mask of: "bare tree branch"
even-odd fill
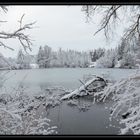
[[[136,23],[135,21],[134,24],[131,25],[127,30],[124,35],[124,38],[125,40],[132,39],[132,37],[134,37],[137,33],[140,38],[140,33],[139,29],[140,31],[139,27],[140,29],[139,25],[140,19],[140,14],[138,14],[137,17]]]
[[[111,6],[108,10],[107,8],[106,14],[102,21],[101,28],[94,33],[95,36],[98,32],[99,32],[103,30],[105,30],[105,33],[107,33],[109,24],[111,20],[112,17],[113,19],[113,16],[116,20],[117,16],[117,13],[116,15],[117,10],[122,6],[120,5],[118,6]]]
[[[117,23],[117,19],[119,19],[120,23],[126,18],[127,19],[126,23],[129,22],[130,24],[130,25],[125,31],[124,29],[123,40],[130,41],[132,41],[133,38],[140,38],[140,29],[139,25],[140,19],[140,6],[138,5],[127,6],[125,5],[114,5],[104,6],[98,5],[94,6],[92,5],[82,6],[82,11],[84,11],[87,16],[87,17],[94,16],[95,13],[98,13],[101,18],[102,18],[100,23],[100,27],[98,29],[94,34],[94,36],[100,32],[103,31],[107,39],[111,31],[115,31],[114,28],[111,27],[111,25]],[[134,20],[133,21],[133,22],[130,21]]]
[[[18,39],[20,43],[26,52],[27,52],[27,50],[28,48],[31,52],[31,47],[32,43],[30,37],[24,33],[22,32],[24,31],[28,29],[28,30],[34,28],[32,27],[36,22],[29,23],[24,25],[22,25],[23,20],[23,16],[24,18],[25,14],[23,14],[19,22],[19,28],[12,33],[8,33],[3,31],[1,32],[0,33],[0,39],[9,39],[13,38]],[[3,43],[1,42],[0,41],[0,45],[4,47],[9,49],[13,50],[15,49],[13,49],[10,47],[9,47]]]
[[[8,22],[6,21],[0,20],[1,24],[2,23]]]
[[[0,46],[4,46],[2,47],[7,48],[13,51],[14,51],[14,49],[5,45],[4,43],[0,42]]]
[[[6,13],[8,10],[7,6],[3,5],[1,5],[0,8]]]

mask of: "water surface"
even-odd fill
[[[66,101],[65,101],[59,106],[57,106],[46,112],[46,116],[50,119],[52,120],[50,124],[58,126],[58,134],[89,134],[93,135],[100,134],[118,134],[119,132],[119,128],[120,126],[117,119],[114,120],[110,122],[109,119],[110,110],[108,109],[111,105],[112,107],[112,102],[110,101],[105,104],[101,103],[96,104],[92,104],[93,100],[87,100],[83,98],[78,101],[81,103],[87,103],[91,105],[86,111],[80,110],[78,107],[74,106],[73,107],[68,105]],[[119,69],[104,69],[84,68],[52,68],[48,69],[43,69],[21,70],[14,70],[9,72],[6,76],[9,79],[5,82],[5,86],[8,93],[10,93],[14,87],[15,87],[20,83],[21,83],[27,87],[29,94],[32,94],[37,93],[42,89],[53,86],[59,86],[63,87],[67,89],[71,89],[73,90],[80,86],[79,78],[80,79],[82,79],[84,75],[91,74],[95,74],[99,75],[104,73],[109,74],[115,80],[119,80],[126,77],[136,71],[137,70]]]

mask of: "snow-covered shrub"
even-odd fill
[[[1,123],[4,125],[0,125],[0,134],[10,134],[17,135],[15,134],[30,135],[50,135],[57,134],[57,130],[56,132],[57,127],[55,126],[51,126],[50,123],[52,121],[42,114],[45,110],[49,111],[49,109],[54,107],[60,104],[61,102],[60,98],[64,95],[70,92],[61,87],[42,87],[40,93],[34,94],[28,94],[28,91],[25,86],[24,86],[20,83],[12,96],[5,94],[4,94],[0,96],[2,99],[7,101],[6,104],[0,104],[0,116],[2,116],[1,121]]]
[[[9,94],[0,94],[0,103],[7,104],[9,102],[13,100],[12,96]]]
[[[108,50],[103,57],[102,57],[96,61],[96,63],[95,67],[98,68],[113,68],[115,66],[116,62],[116,52],[113,50]]]
[[[14,114],[7,110],[3,108],[1,109],[0,107],[0,134],[13,134],[11,133],[15,134],[15,132],[17,132],[19,128],[18,127],[18,126],[20,122],[19,118],[15,115],[17,114]]]
[[[2,108],[1,110],[0,108],[0,134],[11,134],[18,135],[16,134],[29,135],[41,135],[46,134],[44,135],[51,134],[55,134],[58,132],[55,129],[58,127],[50,126],[50,120],[41,116],[37,117],[36,110],[34,109],[30,112],[25,113],[22,115],[17,114],[12,112],[13,111],[7,110]]]
[[[18,90],[15,90],[15,94],[12,96],[11,96],[7,94],[2,94],[0,97],[0,102],[4,102],[1,104],[0,105],[0,134],[10,134],[14,135],[18,134],[27,135],[42,135],[57,134],[56,128],[58,127],[54,126],[50,126],[50,119],[47,118],[42,114],[38,112],[43,106],[41,106],[45,103],[46,105],[49,100],[40,100],[38,100],[35,96],[27,94],[24,87],[20,85],[18,88]]]
[[[118,117],[118,115],[121,115],[122,117],[121,121],[120,119],[120,124],[124,124],[125,126],[125,127],[121,129],[121,134],[124,134],[130,131],[130,130],[135,134],[140,134],[140,93],[140,72],[137,73],[132,75],[127,78],[121,80],[117,82],[106,87],[104,91],[100,92],[95,94],[95,96],[100,96],[100,100],[98,101],[104,101],[104,102],[109,98],[110,98],[114,101],[114,105],[111,108],[111,113],[110,117],[112,118],[114,117]]]

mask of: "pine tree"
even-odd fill
[[[39,66],[39,68],[43,68],[44,66],[43,61],[44,57],[44,53],[42,47],[43,46],[40,46],[37,56],[37,63]]]
[[[43,61],[44,59],[43,64],[44,62],[44,68],[46,68],[50,67],[51,55],[51,47],[50,47],[46,45],[45,47],[44,45],[44,50],[43,55],[44,53]]]
[[[23,69],[24,67],[24,60],[25,58],[23,53],[21,49],[20,49],[18,53],[17,59],[17,63],[19,66],[18,65],[19,69]]]

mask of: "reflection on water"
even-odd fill
[[[85,98],[81,98],[76,101],[76,105],[71,105],[66,101],[62,102],[60,105],[56,106],[53,108],[46,108],[48,109],[42,107],[44,115],[45,116],[46,116],[53,121],[51,121],[52,125],[54,125],[58,126],[58,134],[112,134],[118,134],[119,132],[119,128],[120,126],[117,119],[113,120],[110,123],[109,118],[109,116],[110,112],[109,107],[113,105],[111,101],[105,104],[103,103],[97,103],[93,105],[93,99],[91,98],[87,98],[83,97]],[[31,94],[38,94],[36,93],[41,92],[46,88],[48,88],[52,86],[60,86],[66,88],[64,89],[69,89],[73,90],[77,88],[80,84],[78,80],[83,78],[84,75],[89,74],[96,74],[107,73],[109,72],[112,77],[116,80],[127,76],[136,70],[110,69],[100,69],[84,68],[86,69],[78,68],[59,68],[57,69],[44,69],[24,70],[20,70],[12,71],[6,75],[10,77],[5,83],[6,91],[10,93],[11,93],[12,89],[13,89],[21,83],[26,87],[28,87],[28,93]]]
[[[30,86],[30,89],[35,92],[35,91],[39,90],[40,86],[44,85],[45,86],[49,87],[50,86],[61,86],[68,89],[75,89],[81,85],[81,84],[79,81],[79,79],[83,79],[83,76],[89,74],[95,74],[99,75],[100,74],[107,73],[111,76],[110,77],[116,80],[127,76],[137,70],[123,69],[103,69],[85,68],[51,68],[49,69],[41,69],[23,70],[14,70],[7,74],[9,75],[6,76],[10,77],[5,83],[7,87],[7,88],[14,87],[20,82],[22,81],[25,85]],[[25,77],[24,79],[25,75],[27,75],[26,78]]]
[[[58,134],[89,134],[93,135],[100,134],[118,134],[119,132],[119,127],[118,120],[113,120],[113,122],[110,122],[109,120],[109,116],[110,110],[106,108],[108,107],[113,103],[108,103],[105,105],[102,103],[95,104],[89,107],[88,110],[84,111],[79,110],[76,106],[68,106],[66,101],[64,101],[61,105],[51,109],[46,117],[51,118],[53,126],[54,124],[58,126]]]

